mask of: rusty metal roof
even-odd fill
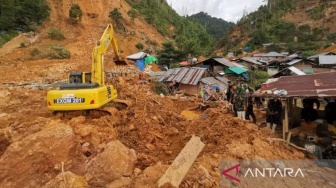
[[[168,70],[165,74],[158,78],[157,82],[173,82],[185,84],[190,85],[197,85],[204,74],[206,70],[206,68],[199,68],[195,67],[189,68],[190,67],[185,67],[183,68],[176,68]]]
[[[327,72],[325,73],[313,74],[309,75],[291,76],[280,77],[277,81],[267,84],[263,84],[261,89],[254,93],[254,96],[275,97],[332,97],[336,97],[336,72]],[[287,94],[277,94],[273,91],[286,91]]]

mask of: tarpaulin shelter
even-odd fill
[[[136,64],[138,68],[142,71],[146,70],[145,69],[145,60],[143,59],[138,59],[137,61],[136,59]]]
[[[158,61],[158,59],[156,57],[152,56],[146,56],[145,61],[145,65],[147,65],[153,63],[157,63]]]
[[[240,67],[229,67],[231,68],[227,68],[225,71],[226,74],[234,74],[232,73],[240,75],[241,74],[246,72],[246,70]]]
[[[143,52],[138,52],[138,53],[127,56],[126,58],[132,60],[137,60],[145,58],[147,55],[147,53]]]

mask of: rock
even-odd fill
[[[130,124],[128,129],[130,130],[128,131],[132,131],[136,129],[137,128],[133,125],[135,124]]]
[[[149,149],[151,151],[155,150],[157,148],[153,145],[148,143],[148,144],[145,145],[147,149]]]
[[[98,154],[95,158],[90,161],[87,168],[87,172],[85,176],[90,186],[95,187],[101,187],[110,183],[115,180],[119,179],[124,176],[128,176],[132,174],[134,169],[135,164],[137,159],[135,153],[135,151],[124,146],[120,141],[116,140],[117,141],[112,141],[108,143],[105,147],[103,152]]]
[[[6,130],[4,129],[2,130],[0,130],[0,155],[1,157],[4,152],[5,154],[5,152],[10,144],[11,144],[10,138],[6,135]]]
[[[138,168],[135,168],[134,170],[134,174],[138,175],[142,173],[142,170]]]
[[[80,117],[75,117],[71,119],[69,123],[72,125],[80,125],[85,123],[86,119],[86,117],[84,116],[78,116]]]
[[[85,159],[80,150],[80,145],[75,136],[70,126],[63,124],[58,124],[60,125],[48,127],[34,134],[28,136],[19,141],[13,143],[8,147],[6,152],[0,158],[0,182],[0,187],[40,187],[44,185],[59,174],[61,163],[64,162],[64,170],[70,170],[77,174],[84,174],[84,161]]]
[[[83,176],[79,176],[69,171],[65,171],[67,172],[64,172],[64,177],[62,173],[58,174],[55,178],[50,181],[45,185],[41,188],[56,188],[60,187],[75,188],[87,188],[89,187],[84,177]],[[64,180],[65,178],[65,182]]]
[[[134,183],[133,182],[135,188],[150,187],[157,187],[157,183],[159,179],[165,172],[168,168],[170,166],[166,165],[162,165],[159,161],[156,165],[148,167],[137,177],[135,178]]]
[[[121,178],[116,180],[107,185],[106,188],[121,188],[130,187],[131,181],[132,180],[128,177],[123,177]]]
[[[81,150],[83,154],[87,157],[93,157],[91,156],[95,155],[96,152],[94,146],[91,144],[87,142],[86,142],[82,144],[82,146]]]
[[[124,85],[125,85],[126,81],[122,78],[124,77],[118,77],[118,82],[121,86]]]

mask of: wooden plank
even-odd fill
[[[192,137],[173,162],[169,167],[165,173],[160,179],[158,182],[158,186],[160,187],[166,184],[170,184],[175,187],[178,187],[182,181],[192,165],[201,151],[202,151],[205,145],[200,139],[200,138],[196,136],[192,136]]]
[[[287,138],[287,142],[289,143],[291,138],[292,132],[289,132]]]

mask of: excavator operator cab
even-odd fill
[[[82,72],[71,72],[69,75],[69,83],[86,83],[84,82],[83,81]]]
[[[81,72],[71,72],[69,75],[69,83],[64,83],[60,85],[60,89],[62,90],[71,89],[84,89],[95,88],[99,87],[99,84],[97,83],[92,83],[91,80],[91,73]]]
[[[83,72],[71,72],[69,75],[69,83],[91,83],[91,73]]]

